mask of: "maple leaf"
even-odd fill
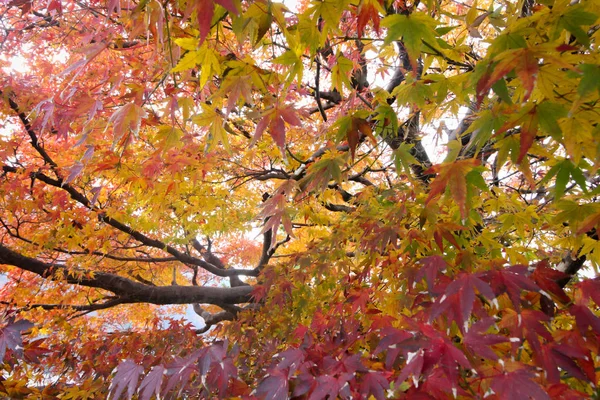
[[[166,374],[169,378],[166,385],[163,390],[163,393],[168,393],[178,386],[183,387],[188,383],[193,373],[197,373],[199,369],[198,362],[199,357],[204,354],[207,350],[204,347],[193,352],[185,358],[178,357],[166,367]]]
[[[598,90],[600,93],[600,85],[598,81],[600,78],[600,69],[598,65],[588,64],[583,64],[578,67],[583,73],[582,78],[578,87],[578,94],[582,97],[595,90]]]
[[[569,312],[574,316],[578,327],[583,332],[587,331],[588,327],[590,327],[598,334],[600,334],[600,320],[587,306],[578,304],[574,304],[569,308]]]
[[[377,145],[377,141],[373,135],[371,126],[368,121],[363,118],[351,116],[353,117],[345,117],[337,121],[340,127],[340,133],[345,134],[350,150],[352,160],[354,161],[356,149],[360,142],[360,135],[362,134],[370,139],[375,147]]]
[[[334,179],[338,184],[342,182],[342,173],[346,157],[332,152],[325,155],[319,160],[311,164],[307,169],[306,176],[300,181],[299,185],[303,192],[309,192],[315,190],[323,190],[328,186],[330,181]]]
[[[41,357],[45,355],[50,353],[50,349],[42,347],[39,345],[45,341],[44,337],[28,343],[24,345],[23,354],[24,359],[28,362],[35,364],[39,364],[41,361]]]
[[[424,361],[424,353],[423,349],[420,349],[415,352],[409,353],[408,356],[406,365],[402,369],[398,377],[395,382],[396,385],[400,385],[410,376],[412,376],[414,386],[418,386],[418,383],[423,369]]]
[[[413,12],[407,15],[401,14],[396,14],[385,17],[380,24],[388,29],[384,44],[388,44],[398,39],[402,38],[402,42],[410,58],[410,61],[413,71],[417,71],[417,61],[419,57],[422,43],[424,42],[433,47],[437,46],[437,42],[435,28],[436,22],[428,14],[420,12]]]
[[[512,372],[508,372],[497,375],[491,379],[491,383],[490,385],[500,400],[528,399],[539,400],[550,400],[550,398],[546,392],[541,388],[539,384],[534,381],[535,375],[531,372],[525,369],[521,369]]]
[[[301,349],[292,348],[277,354],[276,353],[275,357],[281,360],[276,364],[275,369],[281,371],[288,370],[288,376],[290,379],[298,369],[301,364],[305,358],[305,354]]]
[[[595,228],[598,231],[600,231],[600,211],[592,214],[586,217],[579,225],[577,231],[577,235],[586,234]]]
[[[549,267],[547,259],[538,263],[534,271],[531,275],[531,279],[537,284],[540,289],[549,294],[553,294],[556,298],[564,304],[567,304],[571,302],[570,297],[564,292],[563,288],[559,286],[557,282],[561,280],[570,278],[569,275]]]
[[[386,399],[385,392],[389,387],[390,385],[387,378],[385,373],[380,372],[368,372],[362,377],[360,387],[360,391],[361,395],[365,398],[369,398],[369,396],[373,396],[376,399]]]
[[[380,32],[380,13],[385,14],[383,8],[378,0],[368,0],[366,1],[361,1],[358,8],[357,13],[357,32],[358,36],[362,36],[364,31],[365,26],[367,26],[368,22],[372,21],[374,30],[379,36]]]
[[[21,16],[22,16],[29,13],[30,12],[33,5],[33,0],[11,0],[7,2],[7,5],[11,7],[16,7],[20,8],[21,12]]]
[[[283,154],[285,154],[285,123],[294,126],[301,126],[302,123],[298,117],[298,112],[292,105],[276,107],[263,112],[261,120],[258,123],[250,146],[253,146],[261,137],[264,131],[268,127],[269,129],[269,133]]]
[[[413,337],[413,334],[406,331],[391,327],[388,327],[380,330],[380,335],[384,337],[379,342],[374,352],[375,356],[381,352],[386,351],[386,358],[385,365],[388,369],[392,367],[402,349],[401,343]]]
[[[418,281],[425,277],[428,289],[430,293],[433,293],[434,285],[438,272],[443,272],[447,267],[447,263],[441,256],[437,255],[422,258],[419,262],[422,266],[415,275],[415,281]]]
[[[261,233],[265,233],[271,230],[272,234],[271,243],[271,248],[276,245],[276,235],[280,224],[282,224],[286,232],[290,237],[294,237],[291,220],[286,210],[286,206],[288,195],[294,190],[296,183],[295,181],[289,180],[278,188],[272,196],[263,203],[261,212],[259,213],[258,218],[266,220]]]
[[[233,15],[238,15],[239,13],[236,6],[232,0],[196,0],[196,14],[199,30],[199,36],[200,44],[202,44],[210,32],[212,21],[214,15],[215,5],[220,5]]]
[[[241,98],[242,99],[249,104],[253,104],[251,86],[248,80],[248,76],[235,75],[229,74],[226,79],[223,85],[223,90],[227,92],[228,97],[227,101],[226,114],[227,116],[232,111]]]
[[[527,340],[534,351],[538,352],[542,350],[538,336],[542,337],[548,341],[552,341],[552,335],[544,324],[551,319],[546,314],[540,311],[525,309],[519,314],[507,308],[506,312],[498,326],[509,330],[511,337],[511,341],[514,350],[519,347],[523,338]]]
[[[203,112],[192,117],[192,121],[199,126],[206,127],[209,134],[207,141],[207,146],[206,151],[209,152],[214,149],[217,143],[222,143],[226,151],[231,151],[228,138],[228,134],[224,127],[225,122],[221,114],[211,107],[207,105],[203,104],[202,107]]]
[[[507,293],[514,306],[515,310],[520,311],[521,307],[521,290],[525,290],[538,292],[540,289],[528,276],[528,272],[527,267],[519,265],[501,269],[489,271],[483,274],[482,278],[490,284],[496,296],[498,296],[503,293]]]
[[[222,397],[226,394],[232,379],[237,378],[238,374],[238,370],[231,357],[225,357],[219,362],[214,362],[210,371],[206,379],[206,385],[209,390],[213,391],[217,390]]]
[[[255,285],[252,291],[251,296],[252,297],[254,301],[258,302],[265,298],[265,297],[268,293],[268,288],[263,285]]]
[[[587,193],[587,188],[586,179],[581,170],[574,165],[570,160],[566,159],[553,166],[546,174],[539,184],[542,185],[549,181],[552,177],[556,176],[554,191],[557,199],[563,196],[566,187],[569,181],[571,180],[577,183],[583,192]],[[540,120],[540,126],[541,124],[541,118]]]
[[[440,195],[448,188],[452,197],[459,207],[462,219],[467,218],[467,210],[466,206],[467,196],[467,184],[466,175],[475,168],[481,164],[477,159],[465,159],[449,163],[437,165],[431,168],[424,173],[429,174],[439,174],[430,185],[430,191],[425,203],[427,205],[435,198]]]
[[[414,361],[416,367],[411,367],[411,371],[422,363],[414,358],[423,356],[423,364],[421,368],[424,375],[436,365],[444,371],[451,381],[457,382],[460,367],[468,369],[472,366],[463,352],[457,348],[443,335],[430,324],[421,322],[408,321],[411,326],[419,332],[419,336],[415,342],[411,352],[407,354],[407,368]],[[406,379],[407,375],[401,374],[396,382],[397,384],[401,384],[400,378]],[[416,384],[418,377],[414,375],[413,380],[417,379]]]
[[[361,288],[359,289],[355,289],[349,292],[347,296],[347,301],[351,303],[352,312],[354,313],[359,309],[364,312],[367,308],[367,304],[369,303],[371,290],[368,288]]]
[[[112,122],[113,128],[113,142],[112,149],[114,150],[119,143],[127,143],[130,132],[136,137],[138,137],[142,119],[147,117],[148,115],[144,109],[135,103],[127,103],[114,112],[108,121],[107,128]]]
[[[68,184],[78,177],[81,174],[82,170],[83,172],[84,164],[78,161],[74,165],[69,168],[69,175],[64,179],[63,184]]]
[[[516,114],[514,118],[505,123],[495,134],[497,136],[518,125],[520,125],[519,132],[520,130],[520,143],[519,154],[516,161],[517,163],[521,163],[521,162],[527,154],[535,139],[538,129],[538,124],[539,118],[536,104],[531,107],[525,107],[521,113]]]
[[[457,307],[459,311],[457,315],[458,319],[457,322],[462,329],[467,330],[468,324],[475,299],[475,287],[479,293],[488,299],[492,301],[495,297],[493,290],[488,284],[474,275],[466,273],[462,273],[459,277],[454,279],[447,287],[443,295],[437,299],[435,303],[431,308],[430,320],[434,319],[449,307]]]
[[[263,400],[276,400],[288,398],[289,385],[287,376],[282,371],[274,370],[263,379],[253,393]]]
[[[140,375],[143,371],[143,367],[138,365],[135,361],[128,359],[119,364],[116,369],[116,373],[110,385],[109,396],[110,399],[119,399],[122,394],[126,394],[126,398],[131,399],[135,393]]]
[[[551,385],[546,388],[547,392],[551,399],[556,400],[579,400],[586,397],[586,394],[576,390],[572,389],[567,385],[563,383],[555,384]]]
[[[237,377],[237,370],[231,358],[227,356],[227,342],[216,342],[211,345],[204,348],[198,359],[200,377],[208,389],[212,391],[218,390],[220,395],[224,397],[230,382],[230,380]]]
[[[312,400],[321,399],[326,399],[328,395],[331,400],[337,398],[341,387],[338,381],[335,377],[328,375],[318,376],[315,380],[315,387],[308,398],[308,399]]]
[[[594,24],[598,17],[597,15],[586,11],[581,7],[573,6],[575,7],[570,7],[559,17],[559,26],[563,27],[576,37],[578,42],[588,47],[590,43],[588,35],[582,26],[588,26]]]
[[[446,224],[443,223],[435,225],[434,238],[435,242],[443,253],[444,250],[443,239],[445,239],[450,243],[456,248],[459,249],[460,247],[453,233],[466,229],[465,227],[460,225],[454,224]]]
[[[514,70],[521,81],[525,90],[523,101],[527,101],[532,91],[539,68],[538,61],[531,49],[527,48],[520,48],[522,49],[508,50],[495,57],[492,65],[480,79],[477,84],[477,106],[480,105],[490,88],[498,81],[510,72]]]
[[[576,287],[578,287],[582,293],[583,301],[587,301],[591,297],[598,306],[600,306],[600,278],[595,278],[593,279],[586,279],[576,284]]]
[[[578,359],[584,360],[588,358],[589,354],[574,347],[564,344],[551,343],[542,346],[543,351],[535,355],[539,360],[546,373],[548,381],[555,384],[560,382],[560,377],[559,368],[565,371],[575,378],[583,380],[588,380],[588,378],[576,361]]]
[[[485,334],[486,331],[495,323],[494,318],[490,317],[489,318],[485,318],[472,325],[470,330],[464,334],[463,341],[464,345],[471,351],[474,356],[482,356],[494,360],[498,360],[498,355],[489,347],[497,344],[509,341],[507,337],[501,335],[491,334]]]
[[[468,398],[470,394],[460,387],[454,379],[448,375],[444,369],[439,367],[434,369],[431,373],[429,373],[424,381],[422,386],[420,386],[421,392],[429,394],[433,399],[448,398],[457,398],[460,396],[464,396]]]
[[[160,391],[164,375],[166,371],[165,367],[161,365],[157,365],[152,368],[150,372],[146,375],[139,386],[140,400],[149,400],[154,395],[158,399],[160,395]]]
[[[32,328],[34,325],[30,321],[9,319],[7,324],[0,330],[0,361],[1,363],[4,359],[7,350],[11,350],[20,356],[23,352],[23,343],[21,333]]]
[[[354,68],[354,63],[349,59],[345,57],[341,54],[337,54],[335,60],[335,64],[331,71],[331,79],[333,88],[342,93],[344,89],[344,86],[348,88],[352,88],[352,84],[350,79],[351,73]]]

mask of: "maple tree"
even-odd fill
[[[125,398],[405,398],[574,399],[597,396],[600,364],[600,279],[592,277],[600,264],[600,180],[597,169],[600,165],[600,3],[594,0],[304,0],[292,3],[230,0],[5,0],[0,5],[0,166],[0,306],[0,395],[15,398],[112,399]],[[181,318],[188,306],[206,322],[200,328]]]

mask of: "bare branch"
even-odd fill
[[[43,278],[58,281],[62,281],[80,286],[102,289],[113,293],[121,298],[124,303],[180,304],[200,303],[213,304],[236,304],[250,302],[251,287],[246,286],[231,288],[187,286],[153,286],[140,283],[114,274],[84,270],[70,269],[63,265],[55,263],[46,263],[39,260],[22,255],[0,244],[0,263],[13,266],[37,274]]]

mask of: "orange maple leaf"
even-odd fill
[[[426,173],[429,174],[437,173],[438,175],[431,184],[430,188],[430,192],[425,202],[426,205],[439,195],[445,192],[446,188],[449,187],[451,196],[459,207],[461,214],[461,218],[466,218],[467,211],[466,208],[466,196],[467,188],[466,175],[474,168],[481,164],[478,159],[467,159],[460,160],[450,163],[436,165],[430,168]]]

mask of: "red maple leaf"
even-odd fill
[[[569,312],[575,317],[577,325],[582,332],[586,332],[589,326],[597,333],[595,334],[600,334],[600,320],[586,305],[576,304],[570,307]]]
[[[434,284],[438,273],[446,269],[447,268],[447,264],[443,257],[436,255],[422,258],[419,262],[423,267],[419,269],[415,275],[415,281],[418,281],[425,277],[429,292],[433,293]]]
[[[521,296],[521,290],[535,291],[535,292],[539,291],[539,287],[528,277],[528,270],[526,266],[518,265],[502,269],[489,271],[482,275],[482,279],[489,283],[493,290],[496,296],[507,293],[517,312],[520,312]]]
[[[464,353],[456,347],[447,337],[437,330],[430,324],[407,320],[408,324],[418,333],[418,337],[411,343],[412,349],[408,346],[403,346],[406,354],[408,372],[405,374],[403,369],[395,384],[400,384],[408,377],[408,373],[414,373],[418,368],[421,361],[414,358],[423,356],[423,364],[420,368],[422,374],[427,374],[436,366],[442,369],[452,382],[458,382],[459,367],[467,369],[471,368],[471,364],[467,359]]]
[[[505,373],[495,376],[491,381],[491,388],[501,400],[529,399],[538,400],[551,400],[548,395],[537,382],[534,381],[535,375],[531,372],[523,369]]]
[[[197,0],[196,5],[196,12],[199,29],[199,44],[200,46],[209,34],[214,13],[215,4],[223,6],[226,10],[235,15],[240,14],[232,0]]]
[[[167,393],[179,386],[183,387],[188,383],[193,373],[198,372],[199,366],[198,368],[197,362],[199,358],[206,349],[199,349],[188,356],[184,358],[177,358],[166,367],[167,371],[166,375],[170,377],[162,393]]]
[[[587,397],[586,394],[575,390],[571,388],[567,385],[563,383],[554,384],[547,387],[547,392],[551,399],[556,400],[579,400]]]
[[[132,360],[128,359],[120,363],[117,367],[116,373],[111,383],[110,388],[111,398],[115,399],[119,399],[122,393],[126,390],[127,398],[131,399],[136,391],[139,378],[144,369]]]
[[[140,400],[150,400],[154,394],[155,398],[160,398],[160,391],[164,375],[165,369],[163,365],[158,365],[153,367],[151,371],[145,376],[141,383],[139,388],[140,394]]]
[[[559,368],[565,371],[575,378],[587,381],[593,381],[595,378],[595,373],[590,379],[578,363],[579,360],[584,361],[590,356],[589,352],[566,344],[551,343],[542,346],[542,351],[534,355],[540,366],[544,368],[547,378],[550,383],[560,383],[560,377]]]
[[[50,350],[46,348],[40,346],[45,340],[45,338],[41,338],[28,343],[24,345],[23,354],[24,359],[28,362],[38,364],[41,360],[41,356],[50,353]]]
[[[539,68],[539,64],[537,59],[529,48],[520,48],[522,49],[509,50],[501,54],[497,57],[498,61],[490,66],[477,83],[477,106],[479,106],[491,87],[499,80],[514,70],[521,81],[525,90],[525,94],[522,101],[526,102],[532,92]]]
[[[392,327],[381,329],[380,333],[383,337],[379,342],[374,352],[375,356],[376,355],[386,350],[386,358],[385,365],[388,370],[395,362],[399,354],[403,349],[401,343],[413,337],[413,334],[409,333],[409,332]]]
[[[291,377],[298,369],[304,360],[305,359],[305,355],[303,351],[295,348],[291,348],[287,350],[276,355],[279,360],[274,369],[283,370],[289,370],[288,377]]]
[[[279,147],[283,154],[285,150],[285,123],[294,126],[301,126],[302,122],[298,116],[298,111],[293,106],[287,105],[289,106],[279,106],[266,111],[262,114],[262,118],[258,123],[253,138],[251,142],[251,146],[255,144],[260,138],[267,127],[269,128],[269,133],[278,147]]]
[[[424,353],[423,348],[413,353],[410,353],[406,366],[402,369],[400,374],[395,382],[396,385],[400,385],[402,383],[411,375],[415,386],[418,386],[418,382],[420,379],[424,364]]]
[[[464,396],[471,397],[459,386],[457,381],[449,377],[443,368],[435,368],[424,380],[423,384],[420,388],[423,394],[429,394],[429,399],[440,399],[455,398]],[[412,399],[415,397],[411,396],[406,398]]]
[[[498,357],[496,354],[490,347],[496,344],[507,342],[509,339],[505,336],[494,334],[484,334],[495,322],[494,317],[490,317],[481,320],[474,324],[468,332],[464,334],[463,340],[463,344],[471,351],[473,355],[484,357],[497,361]]]
[[[541,352],[541,347],[538,335],[548,341],[552,341],[553,337],[547,329],[544,323],[549,321],[550,319],[547,315],[540,311],[527,309],[524,309],[520,314],[507,312],[502,320],[498,325],[502,328],[507,328],[510,333],[514,351],[520,346],[524,337],[529,343],[532,349],[536,352]]]
[[[537,133],[538,121],[539,118],[535,106],[526,116],[521,123],[520,132],[520,146],[519,155],[517,159],[517,163],[520,164],[523,159],[526,155],[533,143]]]
[[[455,247],[455,248],[460,249],[460,247],[454,236],[452,232],[455,232],[468,229],[465,227],[457,224],[447,223],[439,223],[435,226],[434,235],[434,239],[437,245],[441,252],[445,252],[444,251],[443,239],[445,239]]]
[[[386,374],[382,372],[376,371],[372,371],[374,372],[369,372],[364,375],[360,385],[360,392],[365,398],[369,398],[369,396],[373,396],[376,399],[386,399],[385,392],[390,387]]]
[[[562,279],[569,278],[569,275],[557,270],[548,267],[548,260],[537,263],[536,268],[530,278],[545,292],[553,295],[564,304],[570,303],[571,299],[558,284],[557,282]]]
[[[580,282],[575,285],[580,289],[584,299],[586,301],[591,297],[598,306],[600,306],[600,278],[595,278],[593,279],[588,279]]]
[[[274,370],[263,379],[253,393],[255,394],[264,400],[276,400],[288,398],[289,385],[287,375],[284,371]]]
[[[309,398],[312,399],[326,399],[328,395],[330,399],[336,399],[341,388],[337,379],[330,375],[323,375],[316,378],[316,385]]]
[[[430,320],[434,319],[449,307],[458,309],[453,314],[459,327],[466,330],[475,299],[475,288],[482,295],[490,300],[495,298],[494,292],[489,285],[478,277],[471,274],[463,273],[448,285],[443,295],[439,297],[431,308]]]
[[[6,350],[11,350],[19,355],[22,354],[23,344],[21,333],[22,332],[32,328],[33,324],[26,320],[21,320],[15,321],[11,319],[5,327],[0,330],[0,363],[4,360]]]
[[[364,29],[367,24],[369,20],[373,21],[373,25],[376,33],[379,35],[380,33],[380,16],[378,11],[374,4],[370,2],[361,2],[358,9],[357,20],[357,32],[359,37],[363,35]]]
[[[347,296],[347,301],[351,303],[351,307],[353,313],[360,309],[364,312],[367,308],[367,305],[370,300],[370,294],[372,290],[369,288],[361,288],[359,289],[353,289]]]

